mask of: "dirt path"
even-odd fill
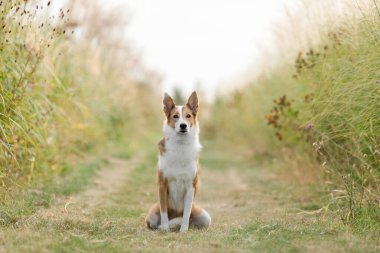
[[[92,211],[98,207],[106,205],[110,203],[110,196],[120,191],[128,180],[131,173],[136,166],[142,159],[139,155],[131,160],[116,159],[118,158],[111,157],[107,159],[109,163],[108,165],[97,172],[90,186],[83,192],[77,195],[61,197],[56,200],[54,205],[46,209],[39,210],[32,218],[33,219],[64,220],[63,219],[85,220],[89,218]]]
[[[286,191],[290,185],[281,183],[274,173],[267,169],[257,169],[244,160],[231,163],[225,155],[221,156],[230,165],[222,167],[213,160],[202,166],[201,186],[195,201],[210,212],[212,219],[212,226],[207,230],[192,229],[186,234],[171,232],[150,231],[144,227],[144,218],[151,204],[157,201],[157,189],[155,175],[157,156],[147,154],[150,158],[136,157],[131,160],[109,159],[109,164],[98,172],[89,186],[82,192],[76,195],[57,199],[54,205],[46,209],[42,209],[30,217],[28,222],[14,228],[10,227],[0,230],[0,252],[179,252],[351,252],[378,252],[380,247],[372,237],[356,235],[327,215],[322,214],[312,215],[298,214],[297,209],[302,204]]]
[[[247,176],[247,172],[234,168],[230,168],[220,171],[209,170],[205,168],[202,173],[203,177],[203,186],[200,192],[199,198],[204,204],[213,214],[216,225],[222,224],[227,227],[233,225],[244,225],[255,219],[264,219],[282,215],[286,211],[285,207],[280,205],[274,198],[274,197],[264,193],[262,190],[262,185],[258,185]],[[260,174],[260,178],[255,179],[267,180],[263,177],[270,177],[270,175]]]

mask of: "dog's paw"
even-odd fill
[[[169,228],[169,224],[167,223],[165,224],[163,224],[159,225],[158,229],[162,231],[169,231],[170,229]]]
[[[186,233],[188,231],[189,225],[187,224],[182,224],[180,228],[180,232],[182,233]]]

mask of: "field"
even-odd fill
[[[309,211],[321,207],[310,186],[296,184],[280,180],[273,168],[264,166],[233,153],[227,153],[210,143],[205,143],[202,158],[202,185],[196,200],[211,213],[213,221],[212,227],[207,230],[190,230],[186,235],[177,232],[167,233],[147,230],[144,226],[144,218],[151,203],[157,201],[155,179],[156,150],[149,145],[143,147],[146,152],[137,154],[130,158],[120,158],[120,153],[116,156],[108,156],[81,166],[61,178],[58,185],[51,185],[42,190],[30,190],[22,198],[34,199],[34,203],[23,203],[21,209],[37,209],[34,213],[20,217],[16,215],[3,220],[1,235],[1,252],[176,252],[192,252],[196,251],[217,252],[378,252],[379,246],[378,234],[356,233],[348,227],[343,225],[334,215]],[[83,186],[82,178],[87,178]]]
[[[164,117],[161,108],[160,76],[143,65],[130,47],[129,42],[119,36],[128,23],[114,10],[108,10],[98,2],[88,7],[83,1],[68,1],[64,8],[55,10],[52,1],[13,1],[0,2],[0,136],[0,252],[315,252],[380,252],[380,121],[380,61],[377,53],[380,49],[379,16],[378,1],[367,3],[356,1],[352,8],[352,16],[335,18],[332,22],[325,22],[320,30],[310,26],[311,33],[292,30],[299,37],[312,36],[312,43],[298,43],[294,40],[286,41],[278,48],[287,55],[274,66],[264,65],[263,74],[209,104],[201,98],[200,113],[202,151],[200,159],[202,184],[196,199],[212,216],[212,226],[207,230],[191,230],[187,233],[151,231],[144,227],[144,218],[151,204],[157,201],[156,171],[158,150],[157,141],[163,136],[160,131]],[[183,100],[181,90],[176,90],[174,95],[177,100]],[[104,28],[97,19],[110,25]]]

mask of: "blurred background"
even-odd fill
[[[184,103],[191,92],[197,89],[201,106],[200,120],[205,149],[217,150],[220,154],[208,154],[203,158],[206,164],[215,164],[227,153],[247,162],[254,162],[257,168],[270,168],[279,180],[313,186],[314,192],[318,193],[318,210],[331,211],[345,224],[366,232],[379,231],[380,217],[380,119],[380,64],[379,1],[375,0],[269,0],[265,1],[245,0],[209,0],[205,1],[145,0],[12,0],[0,2],[0,185],[0,198],[4,205],[2,212],[12,224],[12,218],[31,210],[25,207],[20,211],[9,201],[29,187],[42,187],[54,181],[56,177],[75,170],[77,164],[100,154],[111,154],[123,158],[146,153],[160,140],[163,117],[162,110],[162,92],[169,92],[178,103]]]

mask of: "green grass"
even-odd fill
[[[103,167],[107,166],[108,162],[106,159],[96,159],[96,160],[87,164],[82,165],[75,168],[66,168],[63,172],[50,182],[42,188],[42,191],[50,194],[63,195],[69,195],[77,193],[81,191],[90,183],[92,178],[96,172],[98,170]]]
[[[90,183],[97,170],[102,167],[106,166],[107,160],[99,159],[87,164],[80,165],[74,168],[67,166],[66,169],[52,179],[40,186],[36,185],[35,186],[31,185],[26,188],[21,192],[17,192],[12,195],[8,195],[6,200],[3,203],[0,208],[1,226],[13,226],[25,217],[33,214],[40,208],[48,208],[53,204],[56,197],[72,195],[84,190]]]
[[[219,163],[203,165],[202,184],[197,200],[212,214],[213,224],[209,230],[190,230],[186,235],[175,232],[166,233],[147,230],[144,226],[144,217],[150,205],[157,200],[155,177],[156,152],[154,146],[145,146],[146,156],[135,163],[128,180],[112,195],[102,197],[108,199],[104,204],[85,214],[69,208],[68,216],[58,213],[58,218],[36,217],[19,221],[17,226],[2,226],[0,234],[4,241],[3,247],[6,251],[17,252],[39,252],[43,250],[50,252],[190,252],[198,251],[217,252],[223,251],[234,252],[322,252],[331,251],[354,252],[376,252],[379,246],[377,240],[379,234],[355,232],[348,226],[342,224],[330,213],[311,215],[300,215],[293,211],[294,206],[306,206],[309,201],[297,199],[294,195],[301,185],[282,181],[281,178],[273,177],[274,168],[268,167],[257,168],[246,162],[244,157],[232,152],[223,158],[224,150],[214,148],[211,153],[206,149],[202,156],[205,161],[216,155],[223,161],[228,162],[231,156],[240,163],[239,168],[233,165],[220,168]],[[69,194],[80,195],[89,188],[97,186],[90,183],[85,185],[78,193],[76,183],[70,183],[74,190]],[[88,171],[81,169],[76,171],[75,177],[88,177]],[[232,177],[237,177],[241,181],[239,185],[234,184]],[[246,185],[241,191],[234,187]],[[67,179],[75,175],[68,173]],[[204,146],[213,146],[212,142]],[[303,194],[310,194],[304,189]],[[103,167],[104,163],[100,162],[99,166]],[[279,190],[273,189],[274,184]]]
[[[364,236],[351,237],[349,230],[345,236],[345,228],[332,228],[323,222],[301,224],[297,223],[296,224],[279,222],[265,223],[259,221],[232,232],[232,242],[237,245],[249,241],[247,248],[252,252],[318,252],[322,250],[327,250],[325,246],[329,245],[329,252],[341,251],[344,252],[375,252],[378,250],[371,246],[364,246],[361,242],[374,240],[374,238],[368,238]],[[355,240],[348,243],[348,238]],[[359,242],[361,245],[354,245]]]

